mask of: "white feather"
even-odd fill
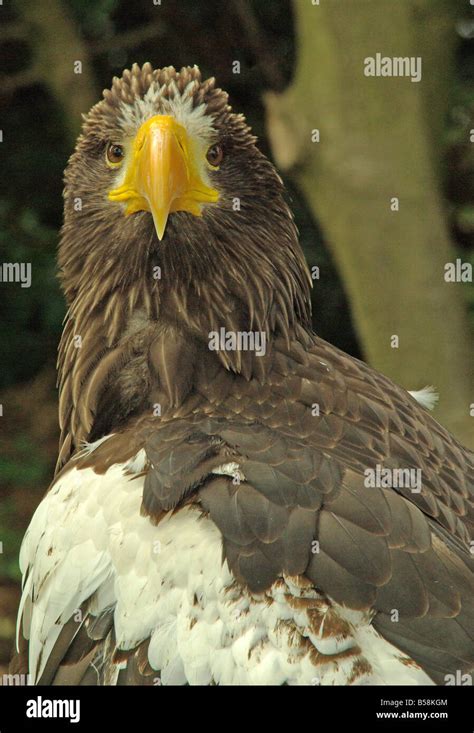
[[[153,82],[144,97],[135,99],[133,103],[121,103],[119,121],[126,137],[133,136],[141,124],[156,114],[171,115],[186,129],[190,137],[210,144],[215,135],[212,116],[207,114],[207,106],[204,102],[193,108],[193,94],[196,82],[192,82],[180,93],[175,83],[171,82],[168,87],[164,85],[160,86],[157,82]],[[173,92],[170,97],[166,96],[167,90]]]
[[[140,514],[143,486],[144,455],[139,454],[131,461],[110,467],[104,475],[74,467],[62,475],[40,504],[27,531],[21,551],[21,571],[27,574],[20,609],[30,642],[30,671],[36,681],[40,676],[63,625],[88,598],[90,612],[96,614],[114,606],[114,622],[117,645],[128,650],[150,637],[149,660],[162,684],[306,684],[390,684],[430,684],[429,678],[372,628],[368,615],[333,605],[333,609],[351,626],[351,635],[343,639],[324,635],[324,623],[316,630],[304,608],[293,608],[288,602],[288,596],[320,599],[316,590],[300,588],[291,578],[286,578],[264,595],[254,596],[239,587],[222,558],[222,539],[216,526],[191,505],[169,515],[156,526]],[[330,655],[357,647],[363,650],[338,660]],[[238,466],[228,464],[217,469],[233,475]],[[362,659],[368,671],[361,675],[354,672]],[[319,652],[320,663],[315,664],[310,649]]]
[[[439,394],[435,390],[433,386],[426,386],[420,390],[414,391],[409,391],[409,394],[420,404],[424,407],[429,410],[433,410],[439,400]]]

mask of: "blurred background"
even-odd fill
[[[313,323],[317,334],[379,369],[410,390],[433,384],[441,396],[434,415],[464,443],[474,445],[473,351],[474,290],[471,282],[445,282],[446,263],[474,263],[474,15],[469,0],[320,0],[205,0],[41,0],[4,0],[0,7],[0,262],[32,263],[32,287],[0,282],[0,440],[0,673],[10,654],[19,586],[18,551],[23,532],[52,475],[58,442],[55,360],[65,309],[56,278],[55,256],[62,215],[62,173],[80,127],[81,118],[124,67],[149,61],[156,67],[199,64],[204,77],[215,76],[236,110],[244,112],[258,137],[261,149],[275,161],[283,175],[309,264],[314,268]],[[422,58],[422,79],[364,76],[364,59],[376,56]]]

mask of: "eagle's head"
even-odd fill
[[[290,312],[296,303],[301,314],[308,310],[307,279],[290,210],[284,201],[282,181],[272,165],[256,146],[256,140],[242,115],[233,113],[226,93],[215,86],[214,78],[202,81],[198,67],[153,69],[148,62],[142,67],[135,65],[113,81],[112,86],[86,116],[82,132],[65,174],[65,217],[60,254],[61,277],[70,304],[84,288],[90,293],[91,277],[97,275],[109,284],[110,292],[139,280],[164,301],[164,293],[193,285],[203,288],[209,280],[215,290],[225,283],[230,295],[247,301],[242,290],[260,289],[267,308],[271,309],[274,287],[287,290],[293,284],[284,271],[298,277],[300,294],[288,293]],[[258,276],[261,285],[251,282]]]
[[[218,333],[253,333],[265,338],[267,357],[274,339],[282,336],[287,342],[310,327],[310,278],[279,175],[258,148],[244,117],[231,111],[226,93],[215,86],[214,78],[202,81],[198,67],[153,69],[148,63],[125,71],[89,113],[65,174],[65,212],[59,252],[60,275],[69,309],[59,353],[60,414],[63,434],[72,433],[76,444],[83,438],[105,434],[117,421],[144,407],[144,400],[179,405],[199,378],[191,367],[195,363],[208,372],[219,365],[248,379],[257,374],[263,380],[270,359],[258,358],[252,350],[232,349],[210,350],[210,335]],[[157,373],[160,395],[152,390]],[[110,399],[107,408],[101,402],[104,394]]]

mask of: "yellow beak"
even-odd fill
[[[215,203],[219,197],[218,191],[210,187],[203,181],[198,171],[197,156],[192,143],[184,127],[171,116],[165,115],[156,115],[142,124],[134,140],[131,155],[124,163],[126,167],[123,182],[120,186],[110,191],[108,195],[109,200],[126,203],[125,213],[129,215],[138,211],[151,211],[158,238],[163,238],[169,213],[179,211],[187,211],[197,216],[202,216],[202,205],[206,203]]]

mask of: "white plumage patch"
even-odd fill
[[[143,122],[157,114],[170,115],[187,130],[188,135],[192,138],[201,140],[210,144],[215,136],[212,117],[206,113],[206,103],[193,107],[193,94],[198,84],[194,79],[185,88],[181,94],[174,81],[160,86],[158,82],[153,82],[143,98],[137,98],[133,104],[122,103],[119,123],[122,127],[126,136],[132,136]]]
[[[414,391],[409,391],[409,394],[420,404],[424,407],[429,410],[433,410],[439,400],[439,394],[435,390],[433,386],[426,386],[420,390]]]
[[[116,643],[123,649],[131,649],[149,637],[149,661],[164,684],[324,684],[430,684],[429,678],[408,658],[379,636],[370,624],[370,616],[328,603],[309,583],[297,578],[281,578],[266,594],[253,595],[238,586],[222,558],[222,540],[217,527],[192,504],[168,516],[156,526],[140,514],[144,476],[138,476],[145,464],[145,454],[142,450],[133,460],[112,467],[102,476],[90,469],[73,468],[61,476],[40,504],[25,535],[20,556],[21,569],[25,579],[20,611],[25,636],[30,639],[30,672],[33,680],[39,679],[62,627],[88,598],[90,613],[97,614],[113,606]],[[222,466],[222,473],[236,473],[237,465]]]

